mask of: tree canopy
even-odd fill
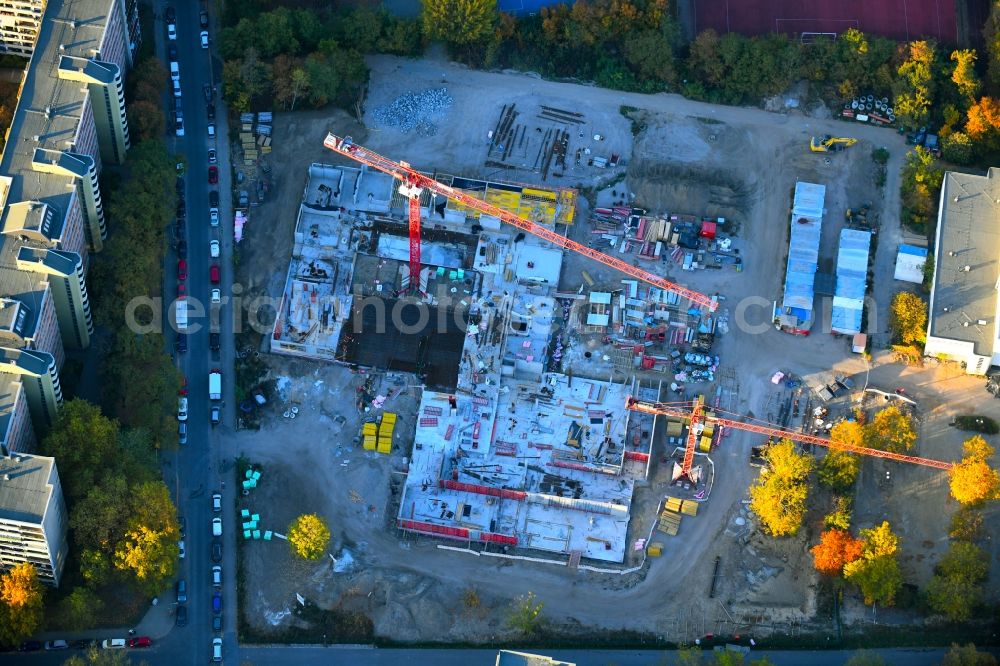
[[[788,439],[766,446],[763,454],[766,464],[766,470],[750,488],[750,508],[760,519],[763,529],[772,536],[784,536],[796,534],[801,524],[806,508],[805,504],[808,493],[807,479],[812,467],[812,459],[796,451],[795,444]]]
[[[822,485],[838,493],[846,492],[852,489],[860,469],[860,462],[858,456],[831,448],[820,461],[817,471],[817,478]],[[855,426],[851,430],[852,438],[856,437],[860,442],[861,436],[861,428],[854,422],[843,421],[834,426],[834,432],[840,425],[849,424]],[[831,439],[837,441],[836,435],[831,430]]]
[[[497,3],[490,0],[421,0],[422,4],[421,14],[424,32],[430,39],[440,40],[452,45],[461,46],[481,42],[491,35],[498,19]]]
[[[916,441],[917,435],[913,427],[912,420],[910,416],[902,412],[899,407],[893,404],[888,406],[877,412],[871,422],[864,426],[864,437],[865,445],[871,448],[898,453],[905,453],[911,449]]]
[[[16,565],[0,576],[0,644],[15,645],[36,632],[41,625],[43,614],[43,604],[42,591],[35,568],[32,564],[25,562]]]
[[[958,622],[969,620],[973,615],[973,610],[982,602],[983,596],[982,582],[986,579],[988,572],[987,556],[978,546],[965,541],[957,541],[952,543],[948,551],[937,566],[936,571],[927,588],[928,602],[932,609],[944,615],[950,620]]]
[[[310,560],[319,560],[325,552],[331,537],[330,531],[324,520],[315,514],[303,514],[294,520],[289,527],[288,539],[294,553],[300,557]]]
[[[966,505],[976,505],[1000,497],[1000,474],[990,466],[988,460],[995,454],[993,449],[981,436],[977,435],[963,442],[964,456],[962,460],[949,470],[949,483],[952,496],[960,503]]]
[[[884,522],[875,528],[862,530],[861,537],[864,544],[860,558],[845,564],[844,575],[847,580],[857,585],[862,593],[866,604],[880,603],[884,605],[892,605],[896,594],[902,584],[902,576],[897,561],[898,538],[891,530],[888,522]]]
[[[923,345],[926,338],[927,317],[928,307],[927,302],[919,296],[910,292],[903,291],[895,293],[890,305],[890,328],[895,338],[904,344],[908,345],[912,344]]]
[[[811,549],[814,559],[814,567],[818,572],[831,576],[838,576],[842,574],[845,565],[856,560],[862,555],[863,543],[859,540],[852,537],[849,532],[839,529],[829,529],[822,532],[820,543]]]

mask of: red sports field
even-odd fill
[[[807,32],[840,33],[852,27],[868,32],[900,40],[914,40],[929,36],[943,43],[954,44],[957,40],[955,0],[692,0],[695,7],[696,33],[712,27],[721,34],[732,32],[751,35],[773,32],[795,34]]]

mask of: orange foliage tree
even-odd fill
[[[862,541],[851,536],[849,532],[839,529],[829,529],[822,532],[820,543],[811,549],[814,559],[814,566],[816,570],[823,574],[831,576],[840,576],[845,565],[858,559],[862,554],[864,545]]]

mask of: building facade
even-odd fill
[[[0,0],[0,52],[29,58],[34,48],[46,5],[45,0]]]
[[[0,458],[0,570],[6,570],[27,561],[35,566],[40,581],[58,587],[68,551],[67,538],[68,517],[55,460],[50,457],[5,452]]]

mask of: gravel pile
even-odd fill
[[[436,123],[451,107],[453,100],[445,87],[417,92],[408,92],[395,99],[392,103],[373,109],[373,118],[378,125],[385,127],[395,127],[405,134],[414,131],[421,136],[432,136],[437,133],[438,127]]]

